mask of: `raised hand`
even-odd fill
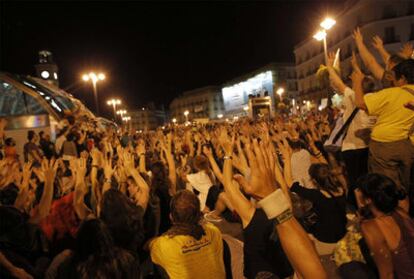
[[[45,183],[51,183],[53,184],[55,179],[59,162],[58,160],[52,159],[49,161],[46,159],[44,159],[41,164],[41,170],[44,176]]]
[[[103,165],[105,179],[108,180],[110,180],[111,179],[114,172],[116,168],[117,167],[112,167],[112,160],[110,159],[106,159],[105,157]]]
[[[363,44],[363,36],[360,31],[359,27],[357,27],[353,32],[353,37],[355,41],[356,44]]]
[[[373,37],[373,41],[372,43],[373,47],[377,49],[378,50],[384,49],[383,48],[383,43],[382,39],[378,36],[377,35]]]
[[[354,69],[350,77],[353,83],[354,84],[361,83],[365,76],[359,68],[358,69]]]
[[[334,66],[335,56],[336,56],[334,52],[329,52],[327,59],[327,65],[325,66],[329,67],[333,67]]]
[[[32,174],[32,162],[30,162],[32,161],[28,162],[23,165],[22,174],[22,178],[23,182],[26,181],[28,182],[29,181]]]
[[[413,50],[413,45],[407,42],[407,44],[406,42],[398,53],[400,56],[406,59],[408,59],[412,57],[414,49]]]
[[[274,154],[269,147],[269,143],[262,142],[259,144],[256,139],[252,141],[254,142],[246,144],[245,150],[248,160],[250,168],[250,175],[243,176],[239,175],[234,176],[235,180],[241,185],[246,192],[258,199],[265,197],[271,193],[277,188],[277,184],[274,173],[276,159]]]

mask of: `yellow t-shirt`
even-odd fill
[[[368,109],[368,114],[373,115],[378,117],[376,123],[372,129],[371,138],[376,141],[381,142],[392,142],[407,139],[409,131],[414,121],[414,112],[404,107],[404,104],[410,101],[414,100],[414,95],[399,87],[390,88],[384,89],[376,93],[368,94],[364,96],[365,103]],[[403,86],[414,90],[414,85]]]
[[[220,279],[225,278],[225,271],[223,259],[223,245],[221,233],[213,224],[207,224],[203,226],[206,233],[199,241],[190,236],[178,236],[170,237],[165,235],[155,238],[150,244],[150,252],[152,261],[156,264],[160,265],[168,274],[169,278],[174,279],[191,279],[195,278],[202,279]]]

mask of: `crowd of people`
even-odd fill
[[[0,119],[0,137],[2,141],[0,167],[0,278],[236,278],[414,278],[413,164],[414,156],[414,73],[413,47],[407,45],[397,54],[388,54],[379,37],[374,37],[374,45],[384,60],[385,68],[378,63],[365,45],[361,32],[357,29],[354,33],[355,43],[366,72],[362,71],[356,55],[352,58],[353,72],[349,80],[343,78],[332,53],[328,56],[327,68],[332,88],[343,97],[343,106],[339,108],[328,107],[322,111],[312,110],[304,114],[281,114],[272,119],[242,119],[232,122],[186,125],[170,125],[156,130],[139,133],[112,129],[104,130],[70,115],[62,122],[54,140],[45,132],[28,131],[23,158],[19,158],[14,139],[7,137],[6,120]],[[238,227],[240,234],[232,233],[225,226]]]

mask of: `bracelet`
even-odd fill
[[[322,155],[321,152],[318,153],[313,156],[317,157],[320,157]]]
[[[232,160],[232,156],[231,155],[229,156],[226,155],[222,158],[225,160]]]
[[[145,153],[140,153],[139,156],[145,156]]]
[[[99,168],[99,166],[97,165],[92,165],[92,168]]]
[[[259,206],[263,209],[269,220],[277,217],[282,214],[287,210],[291,210],[289,201],[281,189],[278,189],[272,193],[258,202]]]
[[[276,225],[282,224],[283,223],[287,221],[293,217],[293,213],[291,209],[289,208],[279,215],[275,217],[275,221]]]

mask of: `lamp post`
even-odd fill
[[[282,100],[282,96],[285,91],[283,87],[279,87],[276,92],[279,96],[280,100],[281,102]]]
[[[318,41],[322,41],[323,39],[324,48],[324,52],[325,64],[327,64],[327,59],[328,55],[327,50],[327,30],[331,29],[336,23],[336,22],[334,19],[330,18],[325,18],[320,24],[320,25],[322,28],[322,30],[320,30],[312,37]]]
[[[97,82],[105,79],[105,75],[102,73],[97,73],[91,72],[88,74],[84,74],[82,78],[85,82],[90,81],[92,82],[94,95],[95,103],[95,109],[98,116],[99,114],[98,93],[97,90]]]
[[[120,116],[123,121],[123,116],[128,112],[125,110],[119,110],[115,113],[119,115],[120,115]]]
[[[122,119],[125,123],[125,127],[126,126],[128,125],[130,120],[131,120],[131,117],[129,116],[124,116],[126,117],[122,117]],[[129,126],[128,128],[130,128]]]
[[[183,113],[185,117],[186,121],[187,122],[188,122],[188,118],[189,112],[187,109],[186,111],[183,112],[185,113]]]
[[[108,100],[107,103],[108,105],[112,105],[113,109],[114,122],[116,119],[116,106],[121,104],[121,100],[117,99],[110,99],[112,100]]]

